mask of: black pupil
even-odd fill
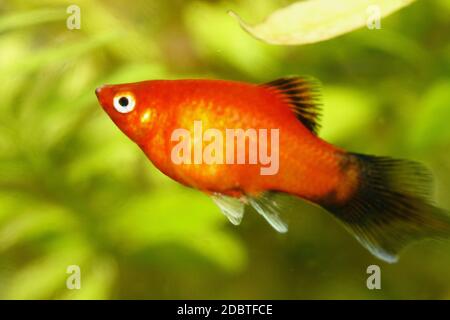
[[[121,97],[119,100],[119,104],[123,107],[127,107],[129,103],[128,98],[126,97]]]

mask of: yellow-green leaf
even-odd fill
[[[277,10],[267,17],[263,23],[252,26],[248,24],[240,18],[241,17],[232,11],[228,12],[237,19],[244,30],[256,38],[271,44],[286,45],[298,45],[318,42],[330,39],[367,25],[372,19],[385,17],[401,8],[411,4],[414,0],[312,0],[297,2],[284,8]]]

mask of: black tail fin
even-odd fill
[[[450,218],[445,211],[434,206],[430,200],[432,183],[428,170],[416,162],[356,154],[349,154],[350,162],[358,167],[359,177],[358,187],[349,200],[340,205],[325,205],[324,207],[334,214],[357,239],[372,253],[379,258],[390,263],[397,261],[397,255],[402,248],[411,242],[426,238],[442,239],[450,237]]]

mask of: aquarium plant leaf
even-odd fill
[[[243,20],[237,13],[229,10],[229,14],[237,19],[243,29],[249,33],[254,37],[270,44],[283,45],[299,45],[319,42],[333,38],[370,24],[377,18],[383,18],[415,1],[415,0],[311,0],[297,2],[275,11],[266,18],[262,23],[255,25],[250,25]]]

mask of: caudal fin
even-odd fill
[[[326,209],[333,213],[358,240],[364,246],[372,253],[379,258],[390,263],[397,261],[397,256],[400,250],[412,242],[426,238],[442,239],[450,237],[450,218],[444,210],[433,205],[431,201],[431,176],[426,168],[416,162],[356,154],[349,154],[348,156],[353,166],[357,166],[359,174],[358,186],[351,197],[344,203],[323,205]]]

